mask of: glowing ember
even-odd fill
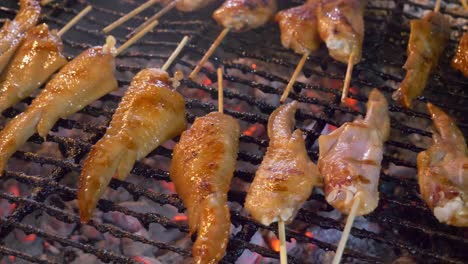
[[[36,240],[37,236],[36,234],[30,234],[28,235],[27,235],[22,239],[26,242],[34,242]]]
[[[261,129],[263,126],[257,123],[248,127],[243,133],[244,135],[256,137],[259,133],[257,132],[262,131]]]
[[[174,221],[187,221],[187,216],[183,214],[178,214],[180,215],[176,215],[173,217]]]
[[[313,233],[309,231],[307,231],[306,233],[305,231],[305,236],[310,237],[308,238],[313,238]]]
[[[137,262],[145,264],[152,264],[144,258],[143,257],[135,256],[134,258]]]
[[[175,185],[171,182],[161,181],[160,184],[165,189],[171,192],[171,193],[175,193],[176,192],[175,189]]]
[[[360,109],[358,105],[358,101],[354,99],[348,97],[347,99],[346,97],[346,105],[352,109],[357,111],[361,110]],[[349,92],[350,94],[355,95],[357,94],[357,89],[354,87],[350,87]]]
[[[280,243],[279,239],[275,238],[271,240],[270,245],[272,249],[276,252],[279,252],[280,250]]]
[[[12,255],[11,255],[7,257],[9,258],[8,259],[13,263],[15,262],[16,257]]]
[[[15,184],[11,185],[10,186],[8,189],[8,192],[12,193],[15,196],[20,196],[20,191],[17,185]],[[17,205],[15,204],[17,203],[11,203],[9,209],[10,213],[13,212]]]
[[[257,69],[257,65],[256,64],[252,64],[251,67],[254,71],[255,70]]]
[[[212,83],[211,78],[210,80],[207,76],[203,81],[203,84],[206,85],[211,85]]]

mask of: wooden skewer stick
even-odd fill
[[[437,0],[434,8],[434,12],[439,12],[441,4],[441,0]]]
[[[158,20],[168,12],[173,9],[176,5],[178,0],[175,0],[163,8],[158,12],[150,18],[145,21],[144,23],[139,26],[126,36],[128,38],[129,38],[136,34],[146,27],[146,26],[155,21]]]
[[[309,52],[308,52],[303,55],[294,72],[287,86],[280,99],[280,103],[284,103],[288,97],[289,94],[292,88],[295,83],[297,78],[302,70],[305,64],[307,59],[310,54]]]
[[[130,39],[117,49],[117,55],[121,53],[130,46],[136,42],[150,31],[153,30],[154,27],[158,25],[158,21],[156,20]]]
[[[460,0],[460,1],[466,12],[468,12],[468,5],[466,0]]]
[[[39,3],[43,6],[45,6],[49,4],[55,0],[43,0]]]
[[[224,111],[224,107],[223,84],[223,72],[221,68],[219,68],[217,69],[218,85],[218,111],[221,113],[225,112]]]
[[[187,36],[185,36],[181,41],[165,63],[162,67],[161,69],[165,71],[167,71],[167,70],[177,57],[189,41],[189,37]]]
[[[57,34],[61,37],[72,27],[77,23],[86,15],[92,10],[92,6],[90,5],[88,6],[80,12],[61,29],[60,30]]]
[[[203,66],[209,58],[213,54],[216,49],[220,44],[227,34],[229,33],[230,29],[231,28],[225,28],[220,34],[217,38],[213,43],[207,52],[197,65],[190,75],[189,76],[190,79],[194,79],[198,74]]]
[[[103,29],[103,33],[108,33],[114,29],[127,21],[138,14],[156,3],[160,1],[161,0],[148,0],[148,1],[138,7],[122,17],[112,23]]]
[[[341,102],[345,102],[347,97],[348,97],[349,90],[352,74],[352,73],[354,66],[354,59],[355,55],[353,51],[350,56],[348,61],[348,65],[344,81],[343,89],[342,93]]]
[[[283,220],[279,220],[278,223],[278,229],[280,244],[280,264],[287,264],[287,252],[286,243],[285,228],[285,224]]]
[[[344,229],[339,243],[333,260],[331,264],[339,264],[341,260],[350,232],[351,228],[353,225],[356,216],[357,210],[359,207],[361,202],[359,197],[360,196],[356,197],[354,201]]]

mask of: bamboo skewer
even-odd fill
[[[124,23],[130,19],[156,3],[160,1],[161,0],[149,0],[133,10],[127,14],[123,16],[106,27],[103,30],[104,33],[107,33]]]
[[[185,36],[178,45],[177,47],[170,56],[161,69],[165,71],[166,71],[175,60],[180,53],[189,41],[189,37],[187,36]]]
[[[194,79],[198,74],[203,66],[206,62],[211,56],[220,44],[225,37],[229,32],[231,28],[225,28],[219,35],[215,41],[213,43],[202,59],[200,61],[192,72],[189,76],[190,79]]]
[[[176,6],[178,0],[175,0],[163,8],[158,12],[150,18],[148,19],[142,24],[136,28],[130,33],[125,37],[129,38],[133,36],[133,35],[137,34],[148,25],[155,21],[159,20],[159,19],[171,10]]]
[[[288,97],[289,94],[292,88],[295,83],[297,78],[302,70],[305,64],[307,59],[310,54],[309,52],[308,52],[303,55],[294,72],[287,86],[280,99],[280,103],[284,103]]]
[[[117,51],[116,56],[120,54],[130,46],[136,42],[150,31],[156,26],[158,25],[158,21],[156,20],[141,31],[137,34],[131,38],[117,49]]]
[[[80,12],[71,20],[63,27],[57,33],[59,37],[61,37],[71,28],[77,23],[86,15],[92,10],[92,6],[90,5],[89,5]]]
[[[221,68],[219,68],[217,69],[218,87],[218,111],[221,113],[225,112],[224,111],[224,107],[223,84],[223,72]]]
[[[350,56],[348,61],[348,65],[345,77],[344,82],[342,93],[341,102],[345,102],[347,97],[348,97],[349,90],[352,74],[352,73],[354,66],[354,59],[355,55],[353,51]]]
[[[279,220],[278,223],[278,229],[280,245],[280,264],[287,264],[288,260],[287,259],[286,237],[285,234],[285,224],[283,220]]]
[[[460,0],[460,1],[466,12],[468,12],[468,5],[466,0]]]
[[[349,215],[348,216],[345,227],[342,234],[341,238],[336,251],[332,264],[339,264],[341,260],[350,232],[351,228],[353,225],[356,216],[357,210],[359,207],[361,202],[359,197],[360,196],[356,197],[354,201]]]
[[[435,12],[439,12],[441,4],[441,0],[437,0],[435,4],[434,11]]]
[[[40,3],[40,5],[45,6],[53,2],[55,0],[42,0]]]

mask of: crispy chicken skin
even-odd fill
[[[0,112],[1,112],[29,96],[45,82],[50,76],[67,63],[67,59],[63,53],[63,44],[60,38],[57,34],[55,30],[50,31],[46,24],[41,24],[28,31],[26,37],[18,49],[14,57],[9,64],[0,78]]]
[[[2,28],[0,30],[0,73],[2,73],[5,68],[17,49],[24,37],[26,32],[30,29],[35,26],[39,18],[41,8],[38,0],[20,0],[20,9],[16,16],[14,20],[8,20],[4,23]]]
[[[364,215],[370,213],[377,207],[379,198],[378,185],[383,154],[383,144],[388,139],[390,128],[390,121],[388,109],[388,104],[384,96],[375,88],[371,93],[367,105],[367,113],[365,119],[360,118],[352,122],[346,123],[339,128],[328,135],[322,135],[319,139],[319,150],[320,152],[318,166],[321,173],[323,175],[325,187],[325,194],[327,202],[342,213],[349,214],[354,201],[358,197],[360,197],[360,207],[358,207],[357,215]]]
[[[317,30],[318,24],[316,14],[317,2],[314,0],[309,0],[306,4],[288,9],[280,12],[276,15],[275,19],[279,24],[281,32],[281,42],[284,47],[293,49],[296,53],[303,54],[313,52],[319,48],[321,40]]]
[[[407,72],[405,77],[398,89],[393,95],[393,99],[397,101],[405,107],[411,108],[412,100],[421,95],[426,86],[430,74],[438,64],[439,58],[443,52],[450,36],[450,23],[444,16],[438,12],[430,12],[422,18],[411,21],[411,31],[407,51],[408,57],[406,62],[403,67]]]
[[[246,31],[260,27],[267,23],[274,15],[277,9],[277,4],[276,0],[226,0],[221,7],[214,12],[213,17],[218,23],[226,28],[230,28],[235,31],[239,32]]]
[[[257,172],[254,180],[251,185],[246,198],[245,207],[250,213],[255,220],[265,225],[281,220],[285,222],[291,222],[302,205],[311,194],[313,187],[320,183],[320,175],[317,167],[309,158],[305,146],[303,135],[301,130],[297,129],[293,132],[293,128],[295,123],[294,115],[298,107],[297,101],[281,106],[272,113],[269,119],[268,126],[268,134],[270,138],[270,142],[265,156]]]
[[[233,175],[236,163],[239,143],[240,127],[236,119],[218,112],[213,112],[203,117],[197,118],[190,129],[183,133],[179,142],[174,149],[170,172],[170,176],[175,185],[176,190],[187,209],[189,226],[191,233],[197,232],[197,238],[193,248],[194,263],[217,263],[224,255],[229,238],[231,225],[229,209],[227,205],[227,195]]]
[[[136,160],[144,158],[152,151],[163,143],[179,134],[186,129],[185,102],[182,96],[177,92],[172,90],[168,73],[158,69],[146,69],[139,72],[134,78],[132,82],[115,113],[105,135],[93,147],[84,164],[79,181],[78,199],[81,221],[88,222],[97,203],[113,176],[121,180],[125,179],[130,172]]]
[[[364,12],[367,5],[367,0],[320,0],[317,8],[318,28],[320,36],[327,46],[330,56],[336,60],[341,62],[347,64],[351,55],[354,54],[353,61],[355,65],[360,62],[362,55],[362,48],[364,36]]]
[[[176,5],[176,7],[179,11],[186,12],[191,12],[199,10],[204,7],[209,5],[210,4],[215,2],[215,0],[179,0]],[[167,5],[175,0],[164,0],[162,1],[163,5]]]
[[[104,52],[102,47],[94,47],[85,51],[63,67],[47,84],[41,92],[33,101],[26,111],[18,115],[8,123],[0,133],[0,172],[2,172],[5,166],[7,161],[16,150],[20,147],[36,132],[42,137],[45,138],[50,130],[59,118],[65,118],[83,108],[87,105],[113,90],[117,88],[117,81],[114,76],[115,66],[114,56],[109,52]]]
[[[432,117],[436,130],[433,134],[433,145],[425,151],[421,152],[418,156],[417,160],[418,170],[418,181],[422,197],[433,211],[435,216],[440,222],[455,226],[468,227],[468,149],[463,135],[451,118],[439,108],[429,103],[428,107]]]
[[[455,56],[454,56],[451,64],[453,68],[460,71],[464,76],[468,78],[468,33],[464,33],[464,34],[460,40]]]

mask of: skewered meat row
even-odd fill
[[[213,112],[205,116],[196,119],[191,128],[183,133],[179,142],[174,149],[170,172],[170,176],[188,212],[188,221],[191,233],[197,232],[197,238],[193,248],[194,263],[216,263],[224,256],[230,233],[230,215],[227,203],[227,195],[236,164],[239,142],[240,128],[236,119],[218,112]]]
[[[309,0],[308,2],[300,6],[294,7],[280,12],[276,15],[275,19],[279,24],[281,32],[281,42],[284,47],[293,49],[297,53],[302,54],[311,53],[319,48],[321,41],[318,31],[318,23],[316,13],[317,1],[313,0]]]
[[[191,12],[196,11],[216,1],[214,0],[178,0],[176,4],[176,8],[180,11],[185,12]],[[162,3],[163,5],[167,5],[172,2],[174,2],[174,0],[163,0]]]
[[[185,102],[182,96],[177,92],[172,90],[171,81],[167,72],[159,69],[146,69],[141,71],[133,78],[132,82],[115,113],[105,135],[93,147],[86,160],[79,180],[78,197],[81,220],[86,223],[90,218],[97,202],[104,192],[112,177],[122,180],[129,174],[136,160],[142,159],[161,144],[178,135],[186,128],[187,123],[185,115]]]
[[[276,221],[280,221],[291,222],[302,205],[310,195],[314,186],[319,184],[321,180],[317,167],[309,158],[306,150],[302,130],[296,129],[293,133],[292,129],[295,123],[294,115],[298,107],[297,101],[277,108],[271,115],[268,124],[268,134],[270,138],[270,142],[265,156],[257,172],[254,180],[251,185],[246,198],[245,207],[250,213],[255,220],[265,225],[268,225]]]
[[[276,0],[226,0],[221,7],[214,12],[213,17],[218,23],[226,28],[230,28],[235,31],[245,31],[263,26],[265,24],[272,18],[277,9],[277,4]]]
[[[367,0],[320,0],[317,8],[318,30],[321,38],[325,42],[331,57],[343,63],[347,64],[351,55],[353,54],[353,63],[356,64],[361,60],[364,35],[364,12],[367,5]]]
[[[26,111],[18,115],[8,123],[4,129],[0,132],[0,173],[2,173],[8,160],[15,151],[20,147],[37,131],[40,136],[45,138],[50,130],[59,118],[64,118],[80,110],[89,104],[113,90],[117,89],[117,81],[114,76],[115,66],[115,60],[114,58],[115,48],[107,46],[90,48],[82,53],[73,60],[67,64],[48,82],[46,86],[41,92],[33,101]]]
[[[56,30],[50,30],[46,24],[41,24],[28,31],[24,40],[19,47],[14,57],[6,68],[0,79],[0,112],[1,112],[29,96],[45,82],[50,76],[67,63],[67,59],[63,53],[63,44]]]
[[[451,64],[453,68],[460,71],[464,76],[468,78],[468,33],[464,33],[464,34],[460,40],[457,50],[457,51],[453,59]]]
[[[388,139],[390,130],[390,121],[388,109],[388,104],[384,96],[375,88],[371,93],[367,105],[367,113],[365,119],[358,119],[353,122],[346,123],[339,128],[328,135],[322,135],[319,139],[319,159],[318,166],[324,180],[326,201],[341,212],[348,215],[355,199],[359,196],[360,204],[358,208],[357,215],[364,215],[370,213],[377,207],[379,198],[378,187],[381,166],[381,162],[383,158],[383,144]]]
[[[34,26],[35,26],[39,18],[41,7],[40,9],[39,1],[35,0],[20,0],[20,8],[14,20],[7,20],[4,24],[0,31],[0,73],[2,73],[5,68],[19,46],[24,37],[26,32]]]
[[[411,107],[412,100],[421,95],[426,86],[429,77],[431,73],[437,65],[440,57],[448,41],[450,34],[450,23],[444,16],[438,12],[430,12],[422,18],[411,21],[411,32],[407,49],[408,57],[406,62],[403,68],[407,71],[406,76],[393,96],[394,99],[407,108]]]
[[[435,216],[440,222],[455,226],[468,227],[468,149],[463,135],[451,118],[439,108],[429,103],[428,107],[432,117],[436,130],[433,134],[433,145],[425,151],[421,152],[418,156],[417,160],[418,172],[418,181],[422,196],[428,205],[433,211]]]

